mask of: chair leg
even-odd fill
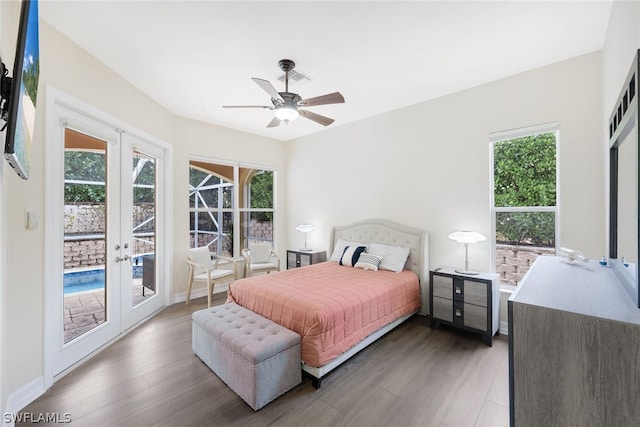
[[[212,301],[214,284],[213,281],[209,280],[208,283],[208,307],[210,308],[212,305]]]
[[[194,271],[193,266],[189,265],[189,276],[187,292],[186,298],[185,305],[189,305],[192,286],[193,280],[193,275]]]

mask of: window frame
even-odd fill
[[[497,250],[496,235],[496,214],[503,212],[511,213],[526,212],[554,212],[554,228],[555,250],[557,251],[560,246],[560,202],[561,198],[560,189],[560,127],[557,121],[548,123],[502,131],[489,133],[490,170],[490,192],[491,226],[491,272],[495,274],[497,270],[496,259]],[[494,152],[496,143],[518,138],[537,135],[546,133],[555,133],[555,177],[556,195],[555,206],[499,207],[495,206],[495,163]],[[514,285],[500,282],[502,287],[514,288]]]
[[[191,161],[206,163],[231,167],[233,168],[233,187],[232,208],[215,209],[216,211],[227,212],[231,212],[233,220],[233,232],[234,236],[241,236],[242,218],[244,213],[249,214],[256,212],[272,212],[272,248],[277,251],[277,234],[276,230],[277,208],[277,172],[276,168],[268,166],[236,161],[192,155],[189,158],[189,170],[192,168]],[[247,186],[248,189],[250,183],[240,182],[240,169],[251,169],[271,172],[273,177],[273,195],[272,208],[260,208],[240,207],[249,198],[246,192],[240,191],[240,186]],[[233,259],[241,259],[244,242],[247,236],[243,238],[233,238]],[[194,213],[196,208],[189,205],[189,214]],[[242,196],[246,199],[244,201],[240,200]],[[200,210],[200,212],[208,212],[208,210]],[[191,227],[189,227],[189,235],[191,235]]]

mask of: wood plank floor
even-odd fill
[[[70,413],[71,425],[86,426],[404,426],[508,426],[508,354],[506,337],[497,337],[492,348],[485,346],[480,337],[444,327],[434,330],[429,329],[427,318],[415,316],[357,355],[325,378],[319,391],[313,388],[310,379],[303,377],[303,383],[256,413],[236,395],[191,352],[191,312],[206,307],[206,299],[197,299],[189,306],[178,304],[171,306],[56,383],[42,396],[22,411],[29,414],[54,413]],[[224,303],[225,295],[215,297],[215,304]]]

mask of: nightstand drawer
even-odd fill
[[[433,306],[432,317],[451,322],[453,321],[453,300],[449,299],[437,297],[433,296]]]
[[[288,251],[287,254],[287,268],[293,268],[298,267],[300,266],[300,262],[297,256],[297,253]]]
[[[465,303],[477,305],[487,307],[487,285],[485,282],[481,282],[470,280],[464,280],[464,301]]]
[[[486,307],[477,306],[465,303],[464,306],[464,326],[484,331],[487,331],[487,311]]]
[[[433,289],[433,293],[434,297],[438,297],[452,299],[453,297],[453,278],[451,277],[437,275],[433,275],[433,284],[432,282]]]

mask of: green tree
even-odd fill
[[[502,207],[548,206],[556,206],[556,146],[554,132],[497,142],[494,146],[494,182],[495,206]]]
[[[497,142],[494,145],[494,194],[496,207],[536,207],[556,205],[556,148],[555,133],[547,133]],[[551,212],[498,212],[496,216],[496,234],[497,242],[515,245],[555,246],[555,214]]]
[[[105,203],[105,152],[96,152],[67,150],[65,154],[65,180],[86,181],[92,184],[65,183],[65,203],[77,203],[100,204]],[[147,161],[137,177],[135,184],[153,185],[155,181],[155,163]],[[155,188],[134,187],[134,203],[155,203]],[[141,160],[134,159],[134,167]]]
[[[250,191],[251,209],[273,209],[273,171],[260,171],[253,176],[250,185]],[[253,218],[259,221],[273,221],[273,216],[272,212],[257,212],[252,214]]]
[[[65,151],[65,179],[103,183],[105,182],[105,164],[104,153],[83,151],[70,151]],[[105,186],[93,184],[75,184],[65,183],[65,203],[82,203],[99,204],[105,202]]]

